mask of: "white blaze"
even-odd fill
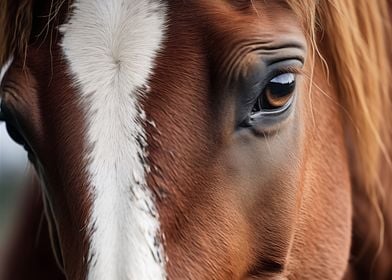
[[[146,174],[149,168],[144,164],[146,140],[142,122],[144,114],[139,102],[141,96],[139,89],[147,86],[157,52],[161,47],[165,23],[165,8],[155,0],[76,0],[68,23],[61,28],[63,35],[62,48],[76,85],[79,89],[81,104],[85,109],[87,125],[86,138],[88,142],[87,165],[91,188],[92,206],[91,220],[89,225],[92,235],[89,251],[90,258],[88,270],[88,280],[129,280],[158,280],[166,278],[162,245],[158,243],[159,223],[153,197],[146,183]]]

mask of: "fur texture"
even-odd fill
[[[75,2],[73,14],[67,24],[61,29],[64,36],[62,46],[76,84],[81,93],[80,100],[85,108],[88,127],[87,136],[90,151],[86,151],[93,206],[90,220],[91,240],[88,279],[94,280],[105,279],[152,279],[157,280],[165,278],[163,251],[159,241],[159,221],[152,194],[147,187],[145,178],[149,168],[146,162],[146,141],[143,127],[144,117],[139,101],[146,92],[141,89],[145,89],[153,66],[154,57],[161,46],[165,25],[165,9],[157,1],[123,0],[112,1],[96,0],[81,0]]]

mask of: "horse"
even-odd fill
[[[1,120],[6,122],[10,136],[24,147],[34,169],[21,206],[20,217],[1,259],[1,279],[224,279],[392,279],[391,148],[391,66],[389,1],[347,0],[187,0],[0,0],[0,59],[5,75],[1,83]]]

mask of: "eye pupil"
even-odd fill
[[[294,92],[296,84],[296,78],[295,74],[291,73],[286,73],[277,76],[272,79],[267,85],[259,97],[257,102],[252,111],[252,113],[256,113],[261,111],[275,111],[280,109],[290,102]]]

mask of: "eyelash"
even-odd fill
[[[288,67],[281,68],[273,71],[268,75],[266,79],[267,83],[265,84],[267,84],[274,78],[280,75],[287,74],[291,73],[296,75],[296,77],[300,76],[303,74],[303,70],[297,67],[293,66],[286,66]]]

